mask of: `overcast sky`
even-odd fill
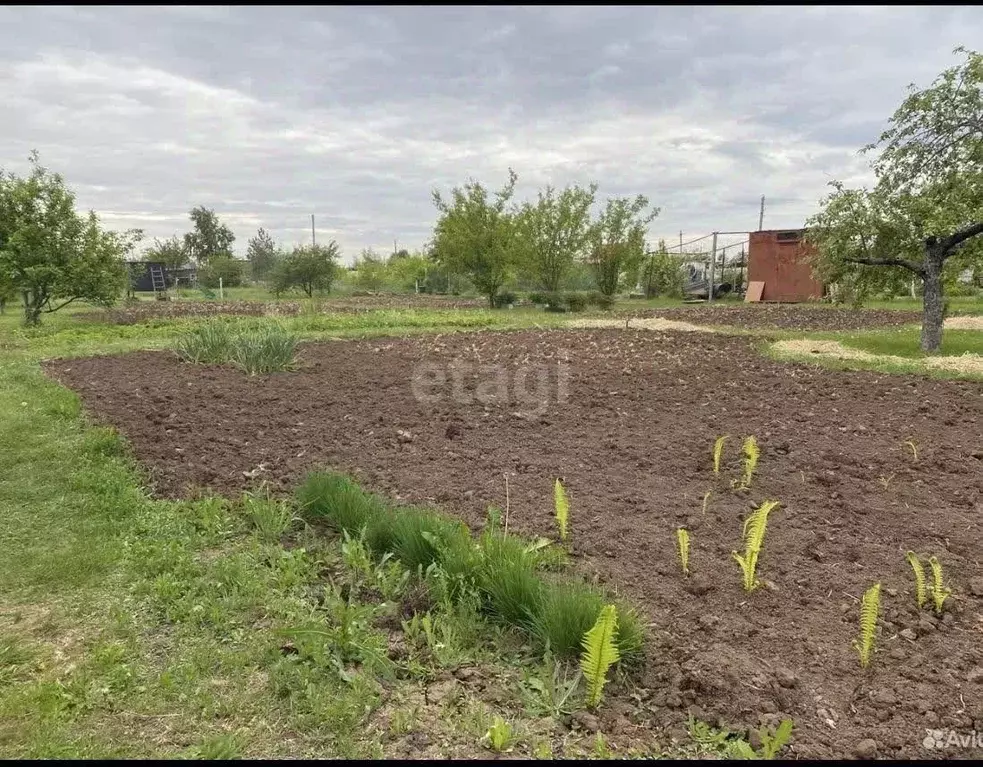
[[[519,197],[530,196],[540,185],[599,182],[602,197],[643,193],[661,210],[649,233],[675,241],[718,230],[756,229],[760,194],[767,197],[765,228],[799,227],[834,178],[861,183],[867,168],[856,150],[877,137],[911,81],[927,86],[939,71],[958,62],[951,49],[983,40],[983,9],[974,7],[572,7],[349,7],[192,7],[86,8],[4,6],[0,10],[0,167],[23,173],[32,148],[77,191],[80,206],[95,209],[109,228],[142,227],[151,238],[185,232],[189,208],[201,204],[214,208],[236,233],[238,254],[261,225],[284,245],[309,240],[313,212],[319,240],[337,239],[349,260],[363,248],[419,247],[428,238],[435,216],[430,193],[474,178],[497,188],[511,166],[519,173]]]

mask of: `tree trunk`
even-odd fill
[[[944,317],[944,309],[942,275],[942,260],[937,254],[930,252],[926,254],[923,295],[923,321],[921,333],[921,350],[927,353],[933,353],[938,351],[942,341]]]
[[[25,326],[32,327],[40,325],[40,319],[42,303],[31,291],[24,290],[22,294],[25,314],[24,322]]]

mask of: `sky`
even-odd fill
[[[761,194],[766,196],[765,228],[798,228],[813,211],[833,178],[856,185],[869,181],[868,161],[857,150],[877,138],[912,82],[926,87],[940,71],[961,61],[952,48],[983,40],[983,8],[968,6],[894,7],[450,7],[39,7],[0,6],[0,168],[23,174],[32,149],[76,191],[80,208],[95,210],[109,229],[143,228],[148,242],[189,230],[188,211],[199,204],[211,208],[235,231],[238,256],[260,226],[284,246],[310,241],[313,212],[318,242],[336,239],[349,262],[363,249],[419,248],[428,240],[436,217],[431,190],[446,192],[471,178],[498,189],[512,166],[518,174],[517,198],[531,199],[542,186],[599,183],[598,199],[643,193],[661,211],[649,228],[650,239],[689,240],[709,232],[757,229]]]

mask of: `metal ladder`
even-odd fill
[[[163,268],[158,265],[151,265],[149,268],[153,289],[156,297],[162,299],[166,299],[166,281]]]

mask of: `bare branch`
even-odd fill
[[[864,258],[848,257],[843,260],[850,263],[873,266],[898,266],[909,270],[921,276],[924,276],[924,267],[898,258]]]
[[[976,236],[983,234],[983,222],[977,222],[957,232],[942,240],[939,245],[943,253],[947,255],[968,240]]]

